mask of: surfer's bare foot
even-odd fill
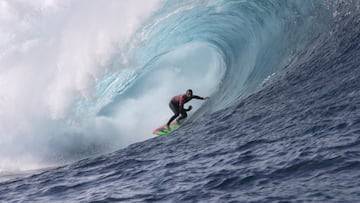
[[[170,130],[170,126],[168,125],[166,125],[166,129],[169,130]]]

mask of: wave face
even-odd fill
[[[275,202],[288,201],[311,202],[357,202],[360,198],[359,192],[360,162],[359,94],[360,18],[360,6],[358,1],[188,1],[153,1],[143,6],[139,0],[127,5],[115,1],[99,10],[101,4],[94,1],[84,7],[85,1],[33,5],[2,3],[3,11],[31,11],[30,26],[17,27],[10,24],[21,18],[2,11],[7,18],[8,39],[1,41],[1,64],[10,67],[1,72],[2,84],[8,86],[7,91],[1,89],[1,108],[7,118],[0,118],[5,127],[1,127],[0,157],[5,180],[0,183],[0,201],[76,202],[80,201],[129,202]],[[149,132],[166,121],[171,115],[167,105],[169,98],[189,88],[197,94],[211,97],[207,102],[190,101],[195,110],[182,128],[167,136],[150,139]],[[26,160],[41,166],[72,161],[76,162],[24,175],[9,173],[9,165],[16,170],[34,168]],[[87,25],[90,13],[95,25]],[[11,165],[9,160],[15,160],[19,165]],[[12,79],[21,83],[14,87]],[[50,24],[57,28],[45,30]],[[83,32],[96,33],[86,37]],[[121,148],[110,154],[102,153]],[[25,93],[30,88],[33,94]],[[21,124],[15,128],[15,121]],[[92,155],[80,161],[74,161]],[[17,56],[23,59],[20,63]]]

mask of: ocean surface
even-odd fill
[[[267,202],[360,202],[360,0],[202,0],[66,1],[0,1],[0,202]],[[183,126],[170,135],[159,137],[151,134],[152,130],[164,124],[172,115],[167,103],[172,96],[183,93],[190,87],[196,95],[211,97],[206,101],[192,100],[185,106],[192,105],[193,109]]]

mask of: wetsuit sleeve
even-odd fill
[[[192,98],[197,99],[204,100],[205,98],[195,95],[193,95]]]

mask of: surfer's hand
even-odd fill
[[[204,101],[205,100],[209,99],[209,97],[204,97]]]
[[[186,111],[190,111],[192,108],[191,104],[186,110]]]

